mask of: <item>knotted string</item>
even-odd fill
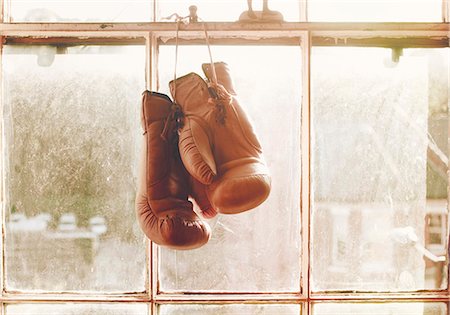
[[[161,133],[160,137],[166,141],[170,141],[174,139],[174,136],[178,136],[177,130],[181,129],[183,126],[183,122],[184,114],[180,106],[175,103],[172,103],[171,110],[169,114],[166,118],[164,123],[164,127]],[[175,139],[178,140],[177,137]]]
[[[215,106],[215,118],[217,123],[224,125],[226,118],[226,107],[232,103],[232,95],[220,84],[212,82],[208,84],[208,89],[211,96],[208,100],[208,103]]]

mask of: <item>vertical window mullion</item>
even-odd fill
[[[5,4],[5,0],[0,0],[0,21],[3,22],[4,22],[4,14],[5,8],[4,10]]]
[[[145,59],[146,65],[145,73],[146,85],[146,89],[151,89],[151,81],[152,83],[151,76],[152,69],[151,65],[152,55],[151,57],[152,51],[151,43],[152,45],[151,37],[151,33],[148,33],[145,39],[146,41],[146,61]]]
[[[308,10],[307,12],[308,6],[308,0],[300,0],[299,5],[299,10],[300,10],[299,14],[300,18],[300,22],[307,22],[308,20]],[[442,0],[444,1],[446,0]]]
[[[148,296],[151,297],[153,291],[152,282],[153,273],[152,275],[152,257],[151,242],[145,237],[146,259],[146,283],[145,285]],[[151,62],[152,58],[151,57],[152,52],[151,45],[152,44],[151,37],[151,32],[146,37],[146,45],[145,68],[145,81],[146,79],[145,85],[146,89],[151,89],[151,70],[152,72]]]
[[[151,21],[153,22],[157,22],[157,20],[159,17],[159,1],[155,0],[149,0],[152,1],[152,12]]]
[[[157,68],[157,56],[158,52],[157,43],[157,39],[154,33],[150,32],[146,38],[147,46],[147,62],[146,77],[147,81],[146,84],[146,88],[151,91],[155,91],[158,89]],[[157,285],[158,281],[157,264],[157,254],[158,250],[156,245],[152,242],[146,238],[147,245],[146,247],[148,255],[148,263],[147,268],[149,276],[148,279],[149,296],[152,302],[153,303],[157,294],[158,289]],[[153,315],[155,308],[151,304],[151,312]]]
[[[310,57],[311,45],[310,32],[305,32],[302,38],[302,57],[303,61],[302,70],[302,92],[301,129],[301,199],[302,241],[302,281],[301,285],[302,291],[302,295],[309,300],[310,294],[310,163],[310,78]],[[309,314],[309,302],[306,306],[306,314]]]
[[[148,315],[156,315],[158,314],[157,309],[157,308],[156,304],[154,300],[153,299],[151,303],[149,303],[148,308]]]
[[[150,270],[150,279],[151,283],[150,284],[151,290],[150,295],[152,302],[153,303],[154,303],[159,293],[159,283],[158,262],[158,256],[159,250],[156,244],[152,242],[149,241],[150,245],[149,247],[150,251],[150,257],[151,261]]]
[[[1,168],[0,172],[1,178],[0,186],[1,210],[1,231],[2,233],[0,243],[1,243],[0,278],[0,284],[1,290],[0,295],[4,296],[3,295],[6,289],[5,286],[5,281],[6,277],[5,272],[5,248],[6,222],[5,215],[6,195],[5,190],[6,186],[5,179],[5,167],[4,154],[5,150],[4,131],[3,108],[4,101],[3,96],[3,41],[4,37],[0,36],[0,47],[0,103],[1,113],[0,115],[1,119],[0,124],[1,128],[0,147],[0,162]],[[3,304],[1,310],[1,314],[3,314]]]
[[[442,16],[443,22],[448,23],[449,21],[449,7],[448,0],[442,0]]]
[[[447,257],[446,261],[447,265],[447,291],[450,295],[450,266],[449,262],[450,258],[450,196],[449,192],[450,188],[450,184],[447,188],[447,217],[446,215],[447,220],[446,239],[447,253],[446,257]],[[443,0],[445,10],[444,14],[445,18],[445,22],[448,22],[449,14],[448,0]],[[447,140],[448,146],[448,150],[447,154],[450,154],[450,124],[446,127],[448,128],[447,132],[448,136]],[[449,173],[450,165],[450,159],[448,159],[447,166],[447,181],[450,182],[450,171]],[[447,115],[450,115],[449,111],[450,103],[450,97],[447,100]],[[448,73],[448,78],[450,81],[450,73]],[[450,39],[448,44],[450,47]],[[450,303],[449,305],[446,307],[450,307]]]
[[[3,23],[9,23],[11,22],[10,15],[11,0],[1,0],[0,6],[1,4],[0,11],[0,22]]]
[[[159,284],[158,261],[158,256],[159,250],[157,246],[152,242],[150,242],[151,263],[151,267],[150,271],[152,284],[151,282],[151,294],[152,304],[154,302],[159,290]],[[150,59],[151,77],[150,76],[151,83],[150,88],[152,91],[156,91],[159,89],[158,68],[158,55],[159,53],[157,37],[154,33],[152,33],[151,40],[151,55],[150,53],[151,61]],[[156,307],[152,307],[152,314],[156,314]],[[156,9],[154,12],[156,20]]]

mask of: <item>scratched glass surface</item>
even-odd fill
[[[312,52],[312,213],[312,290],[317,291],[340,290],[373,291],[411,291],[425,289],[442,289],[447,287],[446,268],[447,228],[448,102],[448,49],[406,49],[400,51],[378,48],[314,48]]]
[[[161,290],[166,291],[178,290],[271,291],[299,291],[300,275],[300,195],[300,115],[301,93],[301,51],[299,47],[291,46],[213,46],[212,50],[215,61],[224,61],[228,63],[240,103],[250,116],[263,148],[263,153],[272,177],[272,186],[270,196],[262,205],[250,211],[236,215],[220,215],[209,221],[212,231],[212,237],[208,244],[202,248],[191,251],[174,251],[165,249],[161,250],[159,266],[160,270]],[[202,76],[201,64],[209,60],[206,46],[180,46],[178,76],[193,71]],[[161,46],[159,60],[159,80],[161,91],[167,93],[169,81],[173,79],[174,46]]]
[[[389,315],[393,314],[398,315],[447,315],[447,303],[429,302],[405,302],[403,303],[316,303],[312,305],[312,315],[333,315],[337,314],[342,315],[349,315],[353,314],[366,315]]]
[[[242,13],[244,18],[249,18],[244,12],[249,10],[248,3],[246,0],[198,0],[192,3],[181,0],[164,0],[158,2],[157,8],[157,21],[169,21],[165,19],[175,13],[183,17],[190,15],[189,8],[192,4],[197,6],[197,14],[200,19],[206,21],[222,21],[231,22],[238,21]],[[295,0],[268,1],[268,9],[280,13],[284,21],[299,21],[300,15],[300,10],[299,1]],[[263,10],[263,0],[252,1],[252,8],[255,12]],[[275,16],[273,12],[267,12],[263,18],[273,18]],[[258,13],[258,18],[262,17]]]
[[[191,305],[158,305],[158,315],[189,315],[193,314],[200,315],[271,315],[275,314],[280,315],[301,315],[301,305],[278,305],[274,304],[269,305],[257,304],[253,305],[235,304],[216,305],[212,304],[208,305],[193,304]]]
[[[434,22],[442,22],[443,12],[442,0],[396,0],[392,1],[380,0],[360,0],[356,1],[348,0],[308,0],[308,21],[339,22]]]
[[[44,1],[22,0],[11,0],[6,7],[6,18],[10,18],[11,22],[48,22],[52,23],[65,22],[75,23],[86,22],[151,22],[152,3],[148,0],[127,0],[129,1],[119,0],[115,1],[109,0],[62,0],[56,1],[48,0]]]
[[[62,315],[60,314],[69,315],[148,315],[149,305],[144,303],[104,303],[100,304],[90,303],[86,303],[80,304],[74,303],[36,304],[29,303],[25,304],[13,304],[5,306],[5,315]]]
[[[64,49],[48,46],[5,46],[3,55],[4,101],[5,150],[6,204],[6,290],[40,291],[70,291],[74,290],[103,291],[143,291],[145,287],[145,249],[144,238],[135,220],[134,209],[138,149],[141,132],[139,113],[141,92],[144,88],[145,47],[79,46]]]

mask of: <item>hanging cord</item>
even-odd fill
[[[218,84],[217,77],[215,69],[215,67],[212,56],[211,47],[209,40],[209,36],[207,30],[205,21],[204,21],[201,19],[199,19],[202,23],[205,36],[205,41],[207,46],[210,59],[211,68],[213,79],[213,83],[217,85]]]
[[[179,38],[179,31],[180,23],[184,18],[178,17],[176,20],[176,36],[175,41],[176,39],[175,50],[175,56],[174,69],[173,82],[174,82],[172,94],[173,96],[174,102],[176,102],[176,82],[177,76],[178,56],[178,50],[179,42],[178,44]]]
[[[232,100],[231,94],[221,85],[218,82],[215,66],[212,56],[211,47],[205,21],[200,19],[202,23],[205,36],[205,41],[207,46],[210,59],[212,79],[212,82],[208,82],[208,90],[211,97],[208,99],[208,103],[214,105],[216,111],[215,116],[216,122],[223,125],[225,124],[226,116],[226,107],[231,104]]]
[[[211,49],[210,40],[205,21],[196,16],[195,20],[201,21],[209,56],[211,68],[211,73],[212,77],[210,82],[208,82],[208,90],[211,97],[208,100],[209,103],[215,106],[216,114],[216,121],[221,124],[225,124],[226,114],[226,106],[232,103],[232,96],[222,85],[218,84],[217,75]],[[180,22],[187,24],[192,18],[191,16],[182,17],[177,14],[172,14],[168,19],[175,17],[176,24],[175,53],[174,72],[172,93],[175,105],[178,109],[180,107],[176,103],[177,81],[178,54]],[[178,118],[178,122],[182,124],[183,116],[181,109],[179,110],[181,114]],[[181,126],[177,126],[177,128],[181,128]]]
[[[164,127],[161,133],[161,138],[167,141],[178,143],[178,135],[177,131],[183,126],[183,120],[184,114],[180,106],[175,102],[176,94],[176,84],[174,84],[174,88],[172,92],[174,101],[172,103],[171,110],[169,114],[164,123]],[[176,24],[176,38],[175,57],[174,78],[174,82],[176,82],[176,72],[178,60],[178,49],[179,27],[181,22],[187,23],[184,21],[190,16],[183,17],[179,16],[176,12],[168,17],[162,19],[172,20],[171,19],[175,18]]]
[[[189,20],[192,16],[181,17],[177,14],[172,14],[169,18],[176,17],[176,27],[175,50],[175,60],[173,85],[173,89],[172,93],[174,100],[176,97],[176,80],[177,76],[178,58],[179,34],[180,22],[188,24]],[[217,85],[217,77],[213,60],[212,55],[211,46],[209,40],[209,34],[208,34],[205,21],[197,17],[195,18],[202,23],[203,29],[205,36],[205,40],[208,50],[210,60],[212,75],[212,80],[215,85]]]
[[[162,18],[162,20],[172,20],[174,19],[176,23],[176,31],[175,42],[176,40],[175,49],[175,55],[174,68],[173,81],[174,83],[172,93],[174,101],[175,101],[176,97],[176,87],[177,69],[178,59],[179,33],[180,23],[182,22],[187,25],[190,17],[190,15],[186,16],[183,17],[176,13],[174,13],[169,16]]]

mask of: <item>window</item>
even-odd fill
[[[273,1],[268,7],[283,14],[285,22],[253,23],[236,22],[247,6],[246,0],[198,1],[198,15],[206,21],[214,61],[228,62],[240,101],[252,119],[272,175],[272,192],[265,203],[248,213],[211,218],[212,238],[206,246],[192,251],[175,251],[161,248],[146,240],[135,219],[134,204],[141,136],[140,115],[141,92],[146,88],[169,94],[168,82],[174,77],[176,23],[165,18],[175,12],[186,17],[189,9],[183,1],[31,1],[3,0],[1,71],[2,89],[2,229],[1,307],[3,314],[290,314],[447,314],[449,297],[448,274],[448,108],[449,72],[448,9],[446,1],[335,1]],[[201,64],[209,61],[202,23],[180,24],[177,75],[201,71]],[[261,10],[262,2],[254,1],[254,10]]]
[[[197,291],[197,290],[258,292],[287,291],[298,291],[300,283],[300,235],[299,231],[300,217],[300,170],[298,162],[300,158],[300,117],[301,89],[301,51],[299,46],[250,46],[244,45],[223,46],[213,45],[214,58],[218,60],[226,60],[233,74],[233,78],[239,98],[253,120],[262,122],[254,125],[264,148],[276,147],[277,151],[265,153],[266,162],[271,171],[272,179],[271,194],[264,204],[253,211],[234,216],[220,216],[209,222],[214,231],[208,245],[196,251],[184,251],[160,250],[161,291]],[[201,71],[200,66],[207,57],[207,49],[203,46],[184,46],[179,49],[180,72]],[[175,53],[174,47],[161,45],[159,49],[160,82],[168,83],[173,77],[173,60]],[[191,277],[192,270],[185,267],[186,261],[190,265],[195,265],[208,272],[200,273],[195,277]],[[273,223],[268,228],[261,229],[268,221]],[[160,88],[163,92],[167,92],[167,85]],[[297,176],[285,176],[286,172]],[[270,58],[276,54],[280,59]],[[290,60],[294,62],[281,62],[280,60]],[[272,119],[265,119],[269,115]]]
[[[447,99],[442,98],[440,86],[447,86],[447,75],[438,75],[442,68],[448,68],[447,62],[448,48],[420,49],[404,49],[397,63],[392,61],[392,49],[381,48],[315,47],[312,52],[313,175],[313,231],[312,244],[317,240],[321,246],[313,246],[313,287],[317,290],[343,290],[347,289],[367,291],[388,289],[394,291],[430,289],[439,289],[444,283],[437,286],[427,278],[428,269],[425,265],[436,265],[429,258],[423,259],[418,246],[425,246],[426,232],[434,242],[437,235],[446,234],[445,220],[447,177],[443,168],[444,175],[438,177],[433,153],[446,158],[447,142],[441,138],[448,131]],[[437,254],[445,256],[445,245],[441,243],[441,251]],[[436,214],[429,214],[432,203]],[[444,272],[441,265],[435,272],[440,273]],[[436,194],[438,189],[443,189],[438,199]],[[332,251],[332,256],[327,254],[328,249]]]
[[[3,100],[5,132],[8,146],[5,162],[7,197],[5,248],[6,275],[5,284],[10,290],[83,291],[99,290],[104,291],[141,291],[145,289],[145,246],[133,216],[126,209],[133,209],[139,135],[139,109],[135,106],[145,85],[142,69],[145,63],[145,48],[137,46],[73,46],[57,52],[57,48],[46,45],[31,45],[25,46],[5,45],[3,52],[3,74],[5,90]],[[44,66],[40,60],[51,55],[53,60]],[[124,279],[118,283],[110,274]]]

